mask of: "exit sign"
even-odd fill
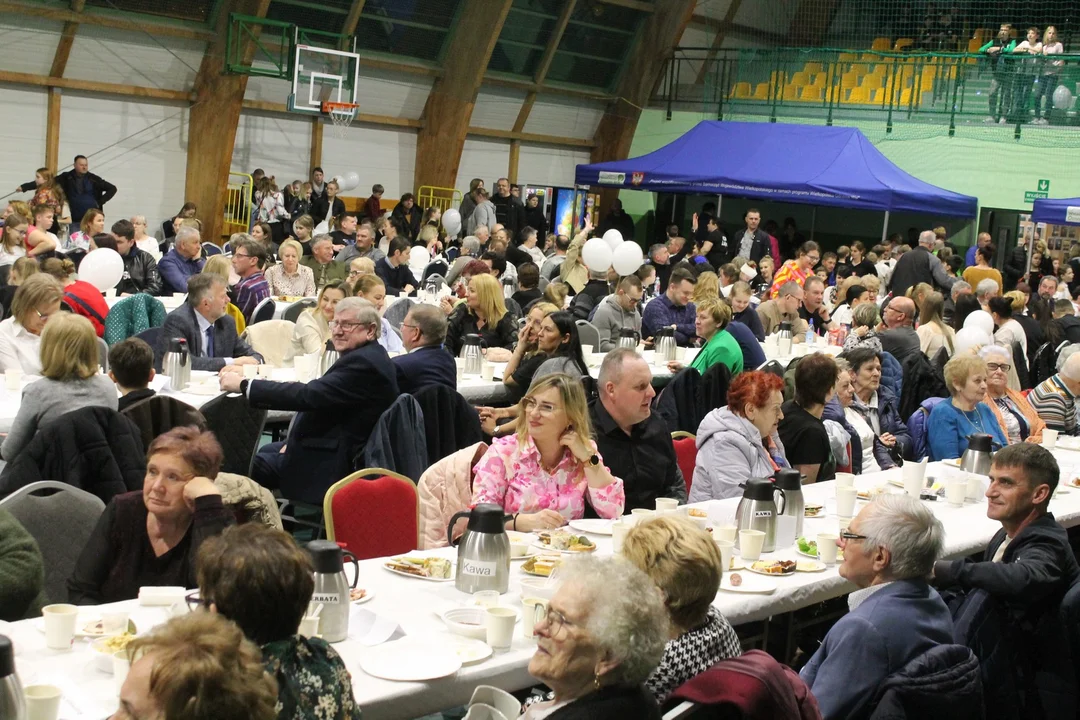
[[[1026,191],[1024,195],[1024,199],[1026,203],[1032,203],[1036,199],[1047,199],[1049,194],[1048,192]]]
[[[1038,192],[1048,193],[1050,189],[1050,179],[1039,179],[1038,182]]]

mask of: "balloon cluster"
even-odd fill
[[[636,242],[624,240],[620,232],[616,229],[610,229],[601,237],[595,237],[588,240],[584,245],[582,251],[582,259],[587,267],[592,271],[599,272],[612,268],[621,276],[630,275],[640,268],[645,257],[641,248]]]
[[[993,336],[994,324],[992,316],[987,311],[979,310],[969,314],[965,319],[963,328],[956,333],[955,348],[955,354],[962,354],[972,349],[976,349],[993,343]]]
[[[443,212],[441,218],[441,222],[449,236],[456,236],[461,231],[462,221],[459,211],[451,208]]]
[[[1073,95],[1069,88],[1064,85],[1059,85],[1054,91],[1052,97],[1054,108],[1061,110],[1066,110],[1070,109],[1073,103]]]
[[[334,179],[337,183],[340,191],[348,191],[354,189],[359,185],[360,179],[358,173],[353,171],[334,176]]]

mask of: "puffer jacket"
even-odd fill
[[[629,311],[624,310],[619,303],[616,294],[606,296],[597,307],[592,322],[599,332],[600,342],[599,352],[607,352],[615,348],[619,342],[620,332],[625,328],[641,333],[641,316],[636,307]]]
[[[768,478],[774,473],[773,465],[756,427],[748,420],[735,414],[726,406],[710,412],[701,423],[696,436],[696,442],[698,450],[689,499],[690,503],[741,496],[742,491],[738,485],[750,478]],[[784,448],[778,436],[774,431],[772,440],[780,454],[784,456]]]
[[[456,513],[471,508],[472,490],[471,486],[472,468],[486,452],[489,447],[487,443],[479,442],[447,456],[427,469],[420,478],[418,485],[418,495],[420,507],[419,525],[421,540],[421,550],[448,546],[446,531],[450,518]]]
[[[960,645],[939,645],[908,663],[903,669],[887,678],[880,687],[870,720],[913,720],[925,718],[949,718],[953,720],[981,720],[985,717],[978,661],[970,649]]]
[[[164,306],[160,300],[144,293],[137,293],[117,301],[106,316],[104,338],[107,344],[111,346],[148,329],[164,325],[166,314]]]

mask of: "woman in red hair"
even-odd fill
[[[770,477],[777,468],[788,466],[783,446],[777,434],[777,425],[782,418],[783,382],[778,376],[767,372],[753,371],[741,373],[732,383],[727,394],[728,406],[711,411],[703,420],[698,430],[696,443],[698,450],[689,502],[736,497],[743,493],[739,485],[750,478]]]

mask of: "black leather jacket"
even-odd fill
[[[125,293],[145,293],[156,296],[161,293],[162,281],[157,268],[157,263],[153,256],[137,247],[133,247],[126,256],[121,256],[124,264],[124,273],[116,289],[118,295]]]

